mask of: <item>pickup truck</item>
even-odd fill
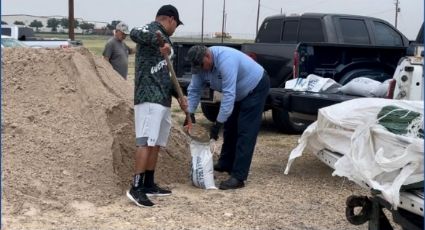
[[[397,113],[396,110],[381,113],[384,107],[389,105],[404,108],[420,115],[418,121],[423,123],[423,101],[424,97],[423,76],[424,53],[423,36],[417,40],[421,43],[412,43],[409,47],[406,56],[401,58],[394,73],[388,97],[395,100],[369,99],[359,99],[320,109],[320,119],[309,127],[299,139],[299,145],[291,151],[285,171],[287,175],[294,160],[301,156],[303,152],[310,152],[317,156],[321,161],[335,170],[331,175],[345,177],[371,193],[366,196],[351,195],[346,199],[346,219],[353,225],[362,225],[368,222],[368,230],[393,229],[394,223],[400,225],[402,229],[424,229],[424,193],[423,170],[423,135],[415,135],[423,132],[423,124],[414,125],[415,121],[411,120],[405,130],[410,130],[409,134],[402,134],[395,131],[379,121],[393,113]],[[401,124],[408,114],[402,113],[399,117],[395,116],[389,123]],[[388,220],[391,215],[393,219],[392,223]]]
[[[283,132],[290,133],[300,133],[312,122],[316,119],[318,109],[336,103],[355,98],[355,96],[336,94],[313,93],[288,90],[284,88],[286,81],[295,78],[306,78],[309,74],[313,74],[332,79],[343,85],[355,78],[365,76],[382,82],[392,77],[399,59],[405,55],[409,42],[406,37],[389,23],[377,18],[353,15],[314,13],[308,13],[297,16],[291,16],[279,15],[267,17],[262,23],[254,43],[245,43],[240,45],[240,49],[263,66],[270,76],[271,88],[265,110],[271,109],[274,123],[277,128]],[[218,104],[205,101],[201,103],[202,110],[207,119],[214,121],[218,111]],[[182,65],[179,54],[175,68],[178,70],[187,64]],[[187,82],[187,66],[184,74]],[[184,47],[188,49],[189,43]]]
[[[82,45],[81,41],[72,41],[69,39],[47,39],[35,37],[33,29],[29,27],[19,26],[14,26],[2,25],[1,34],[4,35],[9,36],[20,41],[30,47],[37,48],[67,48],[73,46]]]
[[[343,85],[355,78],[363,76],[382,82],[392,77],[399,59],[405,55],[409,42],[405,36],[386,21],[377,18],[351,15],[306,13],[300,16],[274,16],[266,18],[262,24],[254,44],[244,44],[241,50],[251,56],[267,70],[271,79],[271,88],[269,96],[268,105],[272,110],[273,121],[280,130],[289,133],[300,133],[312,122],[316,119],[318,109],[340,102],[356,98],[351,95],[303,92],[283,89],[286,81],[292,78],[306,78],[309,74],[313,74],[332,79]]]
[[[361,206],[362,210],[356,213],[346,211],[348,221],[354,225],[360,225],[368,222],[368,229],[374,230],[383,229],[393,229],[390,225],[388,218],[382,210],[387,209],[392,215],[394,222],[400,225],[404,229],[424,229],[424,198],[423,181],[419,183],[403,186],[400,192],[400,200],[398,209],[394,209],[391,204],[378,193],[372,191],[370,196],[351,196],[347,198],[347,209],[352,211],[353,207],[353,201],[357,200],[359,205],[354,206]],[[424,62],[423,25],[422,26],[416,40],[410,44],[407,50],[406,56],[401,58],[397,66],[390,84],[389,97],[396,100],[405,100],[424,101],[424,89],[423,84],[424,80],[423,69]],[[344,155],[324,149],[319,151],[316,155],[319,159],[335,170],[335,163]],[[366,184],[358,184],[363,188],[370,189]]]

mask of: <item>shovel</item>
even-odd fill
[[[191,121],[190,115],[188,111],[184,111],[186,116],[186,120],[188,121],[187,128],[188,129],[184,128],[184,132],[191,138],[194,140],[201,142],[209,142],[209,134],[206,128],[196,124],[197,123],[193,124]],[[181,100],[182,100],[184,96],[178,81],[172,64],[169,59],[168,55],[164,55],[170,75],[173,84],[178,95],[178,100],[180,107],[181,105]],[[164,42],[161,35],[162,34],[160,31],[156,31],[156,34],[158,42],[160,47],[164,47]]]

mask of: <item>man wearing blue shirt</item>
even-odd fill
[[[211,89],[222,93],[222,98],[218,115],[215,122],[210,131],[210,138],[217,140],[220,129],[224,123],[223,136],[223,145],[218,163],[214,166],[214,170],[222,172],[228,172],[230,175],[229,179],[221,182],[219,188],[224,190],[242,188],[248,176],[257,137],[261,124],[262,114],[270,86],[268,75],[262,67],[247,55],[233,48],[220,46],[213,46],[208,48],[205,46],[197,45],[190,48],[187,56],[192,66],[192,79],[188,89],[188,97],[189,113],[193,114],[196,110],[199,104],[202,91],[208,84]]]

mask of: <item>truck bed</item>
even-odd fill
[[[306,114],[311,115],[317,115],[318,109],[348,100],[354,99],[359,97],[349,95],[330,93],[319,93],[300,91],[296,91],[288,89],[280,88],[271,88],[269,94],[269,102],[272,107],[278,108],[282,108],[290,112],[294,112]]]

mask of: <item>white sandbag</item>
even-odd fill
[[[380,86],[381,82],[365,77],[359,77],[352,80],[340,88],[339,89],[340,92],[351,95],[369,97],[374,97],[374,93],[373,95],[374,90]]]
[[[341,86],[338,82],[337,84],[333,79],[328,78],[324,78],[313,74],[309,74],[306,78],[299,78],[290,80],[285,83],[285,88],[288,89],[292,89],[296,91],[322,92],[331,93],[337,92]]]
[[[285,170],[285,174],[289,173],[290,167],[294,160],[302,155],[303,151],[307,150],[315,154],[324,149],[340,153],[344,156],[336,162],[333,175],[344,176],[360,185],[366,183],[371,187],[381,191],[385,199],[396,208],[399,202],[399,191],[401,186],[418,182],[424,180],[424,152],[423,148],[424,140],[411,135],[398,135],[390,132],[378,123],[377,115],[383,107],[391,105],[415,112],[420,113],[423,121],[423,101],[404,101],[376,98],[359,98],[319,109],[318,120],[307,128],[299,140],[299,144],[291,153]]]
[[[190,143],[190,149],[192,158],[191,175],[191,180],[193,185],[200,188],[207,189],[217,189],[214,182],[213,157],[211,152],[210,143],[198,142],[199,141],[192,140]]]
[[[378,86],[372,90],[371,95],[372,93],[373,97],[378,97],[383,98],[387,96],[388,91],[390,82],[393,79],[389,79],[383,82]]]
[[[283,88],[288,89],[294,89],[295,86],[298,80],[298,78],[294,79],[292,79],[285,82],[285,87]]]

